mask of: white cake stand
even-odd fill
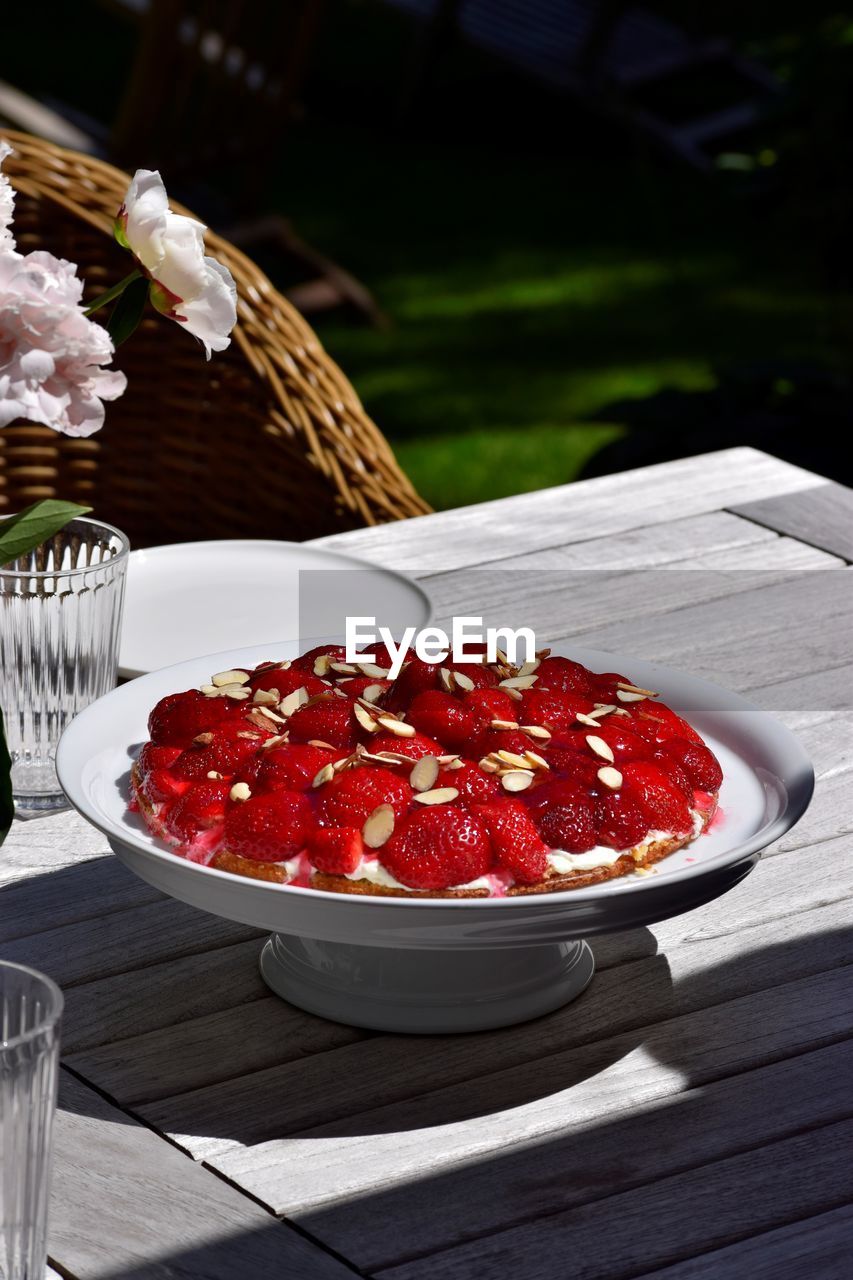
[[[720,758],[725,776],[720,798],[721,819],[695,843],[659,863],[653,875],[629,877],[575,891],[515,898],[455,900],[342,895],[257,881],[191,863],[166,849],[127,808],[129,767],[146,733],[148,711],[163,695],[206,682],[213,671],[297,655],[296,643],[226,652],[158,671],[118,688],[83,711],[64,732],[57,754],[58,777],[73,806],[107,836],[116,855],[141,878],[168,894],[208,912],[272,931],[260,957],[261,973],[272,991],[306,1010],[340,1022],[394,1032],[446,1033],[496,1028],[538,1017],[575,999],[589,984],[595,967],[586,937],[646,925],[693,909],[728,891],[753,868],[762,850],[788,830],[806,810],[814,785],[813,769],[797,739],[783,725],[742,698],[705,681],[630,658],[573,647],[562,651],[595,670],[622,670],[643,685],[655,689],[697,727]]]

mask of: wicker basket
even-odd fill
[[[206,363],[201,347],[166,320],[151,314],[117,355],[115,364],[127,373],[129,385],[122,399],[107,406],[107,427],[88,439],[72,439],[28,423],[0,430],[0,512],[13,511],[41,497],[59,496],[89,504],[100,519],[120,526],[136,546],[200,538],[267,536],[300,540],[352,527],[418,515],[429,510],[396,463],[390,447],[366,413],[352,387],[322,347],[313,331],[248,258],[215,234],[207,234],[208,250],[231,269],[238,290],[238,322],[230,348]],[[4,166],[18,193],[14,227],[20,249],[45,248],[78,264],[90,299],[127,274],[128,258],[112,239],[112,222],[128,184],[128,176],[108,164],[21,133],[2,130],[15,150]]]

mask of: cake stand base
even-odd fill
[[[548,1013],[580,996],[592,979],[595,964],[590,948],[584,941],[567,941],[534,946],[468,950],[425,950],[354,945],[273,933],[260,956],[260,974],[273,992],[300,1008],[337,1022],[388,1032],[435,1034],[478,1031],[513,1025]]]

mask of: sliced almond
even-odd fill
[[[237,701],[248,700],[251,693],[250,689],[239,684],[235,683],[230,683],[219,688],[220,696],[226,697]]]
[[[598,719],[615,711],[616,709],[615,704],[606,704],[596,703],[593,711],[589,713],[591,717]]]
[[[457,757],[449,761],[446,766],[448,770],[456,770],[464,767],[464,762],[461,758]]]
[[[622,786],[623,781],[623,777],[620,771],[611,765],[607,765],[599,769],[597,773],[598,779],[606,786],[611,789],[617,789]]]
[[[238,670],[228,670],[215,674],[212,678],[212,684],[217,688],[222,688],[231,685],[245,685],[249,680],[249,674],[247,671],[236,669]]]
[[[522,664],[518,671],[518,676],[523,677],[534,673],[540,664],[540,660],[537,658],[532,659],[534,660],[527,661]]]
[[[508,696],[514,700],[521,701],[523,696],[521,690],[510,687],[505,687],[505,691]]]
[[[373,663],[358,663],[362,675],[366,676],[384,679],[389,675],[389,670]]]
[[[443,803],[448,803],[454,800],[458,797],[459,793],[458,789],[454,787],[442,787],[421,792],[414,795],[413,799],[417,802],[424,805],[435,805]]]
[[[580,723],[586,726],[597,728],[599,727],[599,721],[591,716],[584,713],[578,713],[575,718]]]
[[[261,745],[261,750],[268,750],[277,747],[288,740],[287,734],[277,734],[265,740]]]
[[[220,692],[218,688],[211,684],[206,684],[201,686],[200,687],[200,691],[207,697],[216,697],[220,696]]]
[[[510,770],[501,776],[501,783],[504,789],[510,792],[519,792],[528,788],[534,780],[534,774],[531,770]]]
[[[254,708],[246,717],[247,722],[259,729],[270,731],[272,724],[269,718],[261,714],[261,708]]]
[[[259,733],[247,730],[248,731],[238,731],[236,736],[241,739],[246,739],[256,741],[260,741],[260,735]],[[264,724],[262,727],[266,730],[267,726]],[[251,717],[247,717],[248,720]]]
[[[549,741],[552,736],[551,732],[542,726],[534,725],[520,725],[521,732],[532,738],[544,741]]]
[[[401,753],[389,751],[384,751],[371,755],[365,753],[364,759],[368,758],[380,761],[385,764],[411,764],[411,758]]]
[[[447,668],[441,668],[439,678],[444,690],[451,693],[455,692],[456,684],[455,672]]]
[[[312,782],[312,787],[317,788],[332,780],[335,774],[335,769],[332,763],[327,763],[316,774]]]
[[[501,749],[494,753],[499,760],[504,763],[522,769],[527,768],[527,762],[523,756],[516,753]]]
[[[333,745],[323,740],[309,740],[307,745],[322,749],[334,750],[335,749]]]
[[[207,779],[214,780],[222,780],[223,776],[222,774],[214,770],[210,770],[206,775]]]
[[[617,698],[624,703],[628,703],[646,700],[647,696],[645,693],[630,691],[622,689],[617,689]]]
[[[416,731],[413,725],[407,724],[397,719],[393,719],[386,715],[382,715],[378,717],[378,723],[390,732],[396,736],[407,738],[414,736]]]
[[[519,729],[519,725],[516,721],[497,719],[490,720],[490,727],[499,730],[515,730]]]
[[[308,701],[308,694],[305,686],[301,686],[288,694],[281,702],[279,708],[282,715],[286,718],[290,716],[300,707]]]
[[[270,689],[256,689],[253,694],[253,702],[257,704],[270,706],[275,705],[280,701],[281,695],[278,689],[274,688]]]
[[[626,709],[621,707],[616,707],[618,708],[614,708],[613,714],[616,716],[626,717],[630,718],[630,714]]]
[[[463,672],[456,670],[454,674],[456,686],[466,691],[472,691],[475,687],[473,680]]]
[[[460,760],[458,754],[445,754],[438,757],[439,764],[444,765],[451,765]]]
[[[585,740],[591,751],[596,755],[612,764],[614,760],[614,755],[612,749],[606,741],[595,735],[586,735]]]
[[[499,687],[509,690],[521,690],[531,688],[538,678],[534,673],[522,676],[516,676],[505,679],[501,681]]]
[[[331,670],[343,674],[352,676],[359,673],[357,666],[343,661],[332,660],[329,665]]]
[[[479,766],[485,773],[496,773],[500,767],[499,762],[490,756],[486,756],[479,761]]]
[[[379,732],[379,725],[376,721],[359,702],[355,702],[353,709],[355,717],[358,722],[367,732],[374,733]]]
[[[320,678],[327,676],[331,666],[332,659],[330,655],[326,654],[321,654],[314,660],[313,671],[314,675]]]
[[[416,792],[427,792],[433,787],[439,772],[439,762],[436,757],[428,755],[418,760],[414,765],[409,776],[409,783]]]
[[[206,746],[210,744],[213,740],[214,736],[212,732],[203,732],[194,737],[192,741],[193,745]]]
[[[617,690],[620,689],[624,691],[643,695],[646,697],[655,697],[659,696],[657,692],[627,682],[619,681],[617,684]]]
[[[252,709],[247,718],[258,724],[269,723],[280,725],[285,723],[285,719],[270,708],[266,706],[260,705]]]
[[[378,684],[371,684],[364,689],[361,695],[362,700],[371,703],[375,703],[384,692],[385,686]]]
[[[229,794],[231,800],[237,802],[243,802],[247,800],[251,797],[251,790],[247,783],[243,782],[237,782],[231,788]]]
[[[525,759],[530,767],[542,769],[549,769],[550,767],[547,761],[540,755],[534,751],[529,750],[525,752]]]
[[[381,847],[392,835],[395,823],[394,809],[390,805],[384,804],[377,807],[366,820],[362,828],[362,836],[365,844],[372,849]]]

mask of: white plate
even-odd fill
[[[461,900],[351,896],[254,880],[194,864],[168,850],[127,807],[129,767],[146,735],[147,714],[160,696],[205,682],[215,670],[297,655],[296,642],[252,649],[245,647],[159,671],[117,689],[84,710],[65,731],[56,756],[59,779],[72,804],[109,838],[113,850],[135,873],[165,892],[209,912],[275,931],[262,959],[262,974],[275,991],[315,1013],[360,1025],[400,1031],[457,1031],[506,1025],[545,1013],[579,994],[592,975],[591,955],[581,939],[592,934],[638,927],[695,908],[729,890],[753,868],[761,850],[792,827],[810,802],[814,782],[812,766],[795,736],[773,718],[740,697],[706,681],[645,662],[573,646],[555,647],[595,670],[617,670],[653,689],[697,727],[721,760],[725,776],[720,795],[721,820],[696,842],[659,863],[651,876],[630,876],[575,890],[532,896]]]
[[[206,653],[250,645],[270,645],[285,640],[301,640],[306,648],[317,639],[342,636],[345,615],[373,615],[396,634],[407,626],[424,627],[431,617],[431,604],[423,588],[402,575],[336,552],[297,543],[271,540],[227,540],[166,545],[130,553],[124,617],[119,658],[119,675],[132,678]],[[312,591],[311,619],[298,618],[300,572],[337,571],[327,605],[320,609]]]

